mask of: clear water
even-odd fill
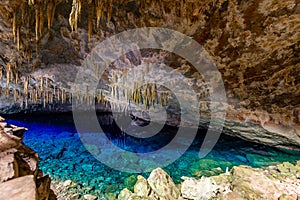
[[[85,149],[77,133],[73,122],[72,115],[21,115],[17,116],[5,116],[7,122],[15,125],[27,127],[28,129],[24,136],[24,143],[39,153],[40,158],[39,167],[43,170],[44,174],[48,174],[54,179],[62,181],[67,180],[71,180],[81,185],[86,193],[117,193],[121,190],[126,187],[131,189],[135,182],[137,174],[126,173],[117,171],[108,167],[97,160]],[[198,153],[205,130],[199,130],[195,141],[182,157],[172,164],[164,168],[178,184],[182,176],[199,177],[203,175],[208,176],[216,175],[236,165],[249,165],[253,167],[259,167],[271,165],[286,161],[293,162],[300,159],[300,152],[288,152],[261,145],[222,135],[214,149],[203,159],[198,159]],[[137,151],[144,151],[144,149],[139,149],[141,145],[134,141],[119,134],[117,129],[112,125],[107,129],[109,137],[113,140],[116,145],[123,144],[123,148],[131,149]],[[176,134],[176,129],[167,126],[165,130],[165,135],[160,136],[159,141],[166,141],[162,138],[166,135]],[[127,139],[132,142],[127,143],[121,142]],[[144,173],[143,176],[148,177],[149,173]],[[157,145],[152,148],[158,148]]]

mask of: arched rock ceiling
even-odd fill
[[[0,5],[0,55],[1,81],[5,80],[10,73],[8,82],[16,81],[16,77],[20,78],[24,85],[25,78],[21,79],[23,75],[40,76],[45,73],[55,81],[65,84],[73,79],[76,69],[97,43],[114,34],[137,27],[164,27],[173,29],[190,36],[204,46],[217,64],[223,78],[230,107],[227,116],[228,122],[227,127],[232,130],[238,130],[234,134],[244,138],[282,147],[299,149],[300,145],[300,43],[300,0],[200,0],[143,0],[139,1],[119,0],[28,0],[1,0]],[[169,56],[164,60],[171,63],[174,68],[182,66],[180,62]],[[248,123],[252,125],[243,132],[238,123]],[[12,103],[2,102],[1,107],[8,106],[7,112]],[[134,64],[133,57],[129,56],[129,60]],[[10,83],[2,83],[2,88]],[[271,139],[275,137],[280,139]]]

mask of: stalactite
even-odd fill
[[[57,87],[56,96],[58,103],[61,99],[60,94],[60,89],[58,88]]]
[[[41,76],[40,79],[40,91],[44,91],[44,83],[43,76]]]
[[[15,74],[15,85],[18,85],[19,79],[19,75],[17,71]]]
[[[14,102],[17,102],[18,100],[18,91],[16,90],[14,90]]]
[[[49,92],[49,100],[50,104],[54,104],[53,103],[54,96],[52,92]]]
[[[64,88],[63,90],[62,88],[61,95],[61,101],[63,105],[65,102],[65,101]]]
[[[38,92],[35,88],[34,97],[34,103],[37,103],[38,99]]]
[[[94,7],[94,6],[90,4],[87,6],[89,6],[88,11],[88,40],[89,42],[92,34],[93,26]]]
[[[47,90],[45,93],[45,100],[48,105],[49,102],[49,92]]]
[[[39,26],[38,24],[39,37],[40,39],[40,37],[43,33],[44,16],[43,7],[44,6],[43,2],[40,3],[39,18]]]
[[[56,8],[57,2],[54,0],[48,0],[47,5],[47,13],[48,29],[50,29],[51,28],[54,18]]]
[[[34,5],[35,3],[35,1],[33,0],[28,0],[28,5]]]
[[[151,97],[152,105],[154,108],[155,102],[157,102],[157,97],[158,99],[157,94],[157,89],[156,84],[152,84],[151,93]]]
[[[51,27],[52,21],[52,11],[54,8],[54,2],[52,0],[48,0],[47,5],[47,10],[46,14],[47,12],[47,17],[48,29],[52,28]]]
[[[96,0],[96,13],[97,23],[97,27],[98,29],[100,25],[100,21],[102,17],[103,13],[103,0]]]
[[[113,6],[112,0],[108,0],[107,15],[107,21],[110,22],[112,14],[112,4]]]
[[[24,83],[24,93],[27,99],[28,95],[28,91],[29,81],[28,77],[26,77]]]
[[[43,108],[46,108],[46,100],[45,93],[43,93]]]
[[[12,65],[10,64],[7,65],[6,76],[6,87],[8,88],[12,78],[11,75],[12,69]]]
[[[35,14],[36,22],[35,27],[36,41],[40,40],[39,39],[39,35],[40,27],[39,29],[40,23],[40,4],[38,1],[35,6]]]
[[[13,25],[13,30],[14,42],[16,42],[17,36],[17,11],[14,11],[13,14],[13,23],[12,27]]]
[[[20,48],[20,44],[21,46],[20,41],[20,27],[17,27],[17,49],[19,52]]]
[[[2,79],[3,75],[3,71],[1,70],[3,70],[1,66],[0,71],[0,82]]]
[[[87,104],[89,96],[88,90],[89,92],[89,88],[87,84],[84,98],[86,101]]]
[[[80,16],[81,12],[81,0],[73,0],[72,4],[72,8],[71,12],[69,16],[69,23],[71,27],[72,31],[77,31],[78,20]]]

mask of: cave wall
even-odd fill
[[[65,1],[61,0],[50,0],[46,1],[36,0],[5,0],[0,2],[0,42],[1,102],[2,112],[19,112],[23,110],[15,104],[16,96],[21,96],[24,92],[25,82],[29,83],[29,90],[42,81],[46,79],[61,90],[60,99],[68,89],[83,61],[95,46],[106,38],[123,31],[139,27],[163,27],[176,30],[191,37],[204,46],[218,67],[223,79],[228,100],[227,125],[228,133],[247,139],[285,148],[300,149],[300,45],[300,0],[294,0],[281,1],[275,0],[202,0],[183,0],[177,1],[165,0],[119,1],[107,0],[103,1],[97,0],[86,1],[82,0]],[[174,68],[183,67],[181,62],[168,56],[163,58],[167,63],[170,59]],[[136,57],[128,54],[128,58],[133,65],[139,65],[134,61]],[[64,110],[66,106],[56,105],[56,111]],[[36,97],[42,95],[36,89]],[[148,53],[141,53],[142,57]],[[192,74],[192,70],[185,73]],[[58,98],[54,93],[53,98]]]

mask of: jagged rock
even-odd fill
[[[72,183],[72,181],[71,180],[67,180],[63,182],[63,186],[66,187],[70,186]]]
[[[84,199],[89,200],[96,200],[97,198],[97,196],[89,194],[85,194],[83,197]]]
[[[118,196],[118,200],[128,200],[133,194],[131,191],[126,188],[122,190]]]
[[[296,199],[291,196],[284,194],[282,194],[279,199],[280,200],[294,200]],[[298,199],[298,198],[297,197],[297,199]]]
[[[1,152],[0,155],[0,183],[4,182],[10,179],[15,178],[19,176],[18,164],[15,157],[14,152]]]
[[[147,180],[149,185],[153,191],[154,192],[155,192],[160,199],[164,199],[169,200],[174,199],[178,199],[180,195],[180,191],[179,190],[176,186],[172,179],[165,171],[160,168],[156,168],[158,169],[153,170]]]
[[[50,180],[49,176],[43,176],[41,172],[38,168],[38,155],[30,148],[25,145],[22,141],[23,132],[27,129],[11,125],[7,125],[6,126],[13,130],[10,130],[4,127],[0,127],[0,199],[24,199],[53,200],[57,198],[50,189]]]
[[[235,192],[229,192],[227,193],[222,196],[222,199],[225,200],[244,200],[244,198],[243,198],[238,194]]]
[[[128,200],[158,200],[147,196],[140,196],[136,194],[134,194],[130,196]]]
[[[218,187],[219,188],[213,179],[202,176],[200,180],[197,180],[193,178],[186,177],[182,177],[183,181],[184,180],[181,187],[181,194],[183,198],[191,199],[196,200],[206,200],[211,199],[215,197],[218,191]]]
[[[50,192],[50,188],[51,180],[49,176],[48,175],[37,179],[36,183],[38,195],[38,198],[41,200],[45,200],[49,199]]]
[[[279,198],[280,194],[280,192],[278,188],[271,179],[267,178],[262,172],[255,171],[255,170],[249,167],[244,166],[240,166],[238,167],[234,167],[232,170],[232,185],[233,189],[231,189],[242,197],[248,199],[264,199]]]
[[[137,178],[137,181],[134,187],[134,193],[140,196],[148,196],[150,191],[150,188],[148,184],[146,179],[142,176],[139,175]]]
[[[36,191],[36,186],[33,175],[30,175],[26,176],[20,177],[0,184],[0,199],[7,200],[19,200],[23,199],[30,200],[38,200],[37,189]]]

